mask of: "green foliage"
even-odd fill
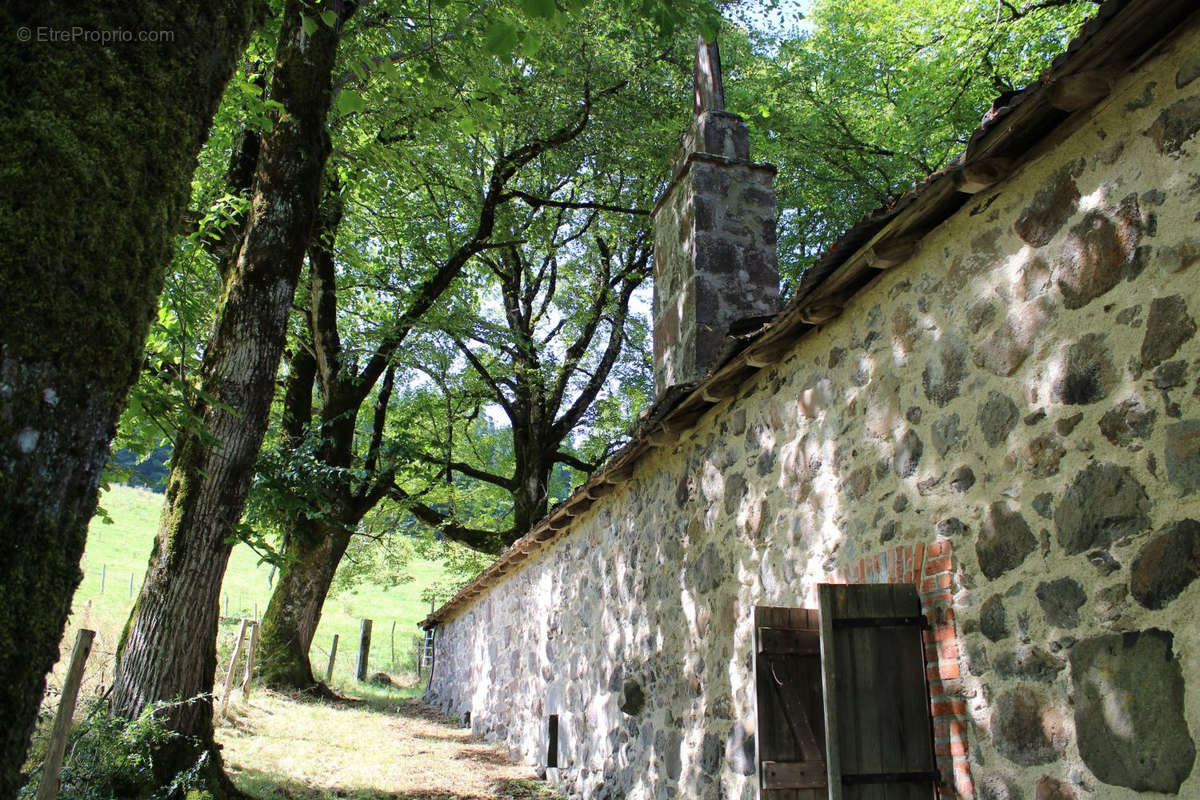
[[[584,16],[571,4],[521,2],[461,17],[461,7],[399,27],[389,3],[348,29],[341,56],[331,181],[346,212],[330,244],[336,261],[340,380],[353,376],[399,325],[410,324],[405,312],[425,283],[478,228],[498,154],[518,150],[580,120],[584,103],[591,103],[589,126],[570,144],[547,151],[510,180],[511,189],[556,202],[604,202],[647,209],[664,184],[667,155],[687,115],[685,96],[693,44],[663,41],[656,24],[619,2],[593,2]],[[496,423],[496,401],[464,362],[454,337],[484,338],[503,347],[513,342],[495,308],[496,280],[483,255],[475,256],[391,359],[397,372],[382,441],[372,461],[371,408],[382,397],[378,385],[356,409],[342,412],[357,421],[348,460],[341,448],[314,420],[300,440],[275,435],[263,450],[242,540],[259,542],[283,538],[299,519],[345,519],[346,497],[389,478],[459,526],[504,530],[513,504],[509,490],[455,474],[448,480],[428,458],[449,455],[501,475],[512,475],[516,456],[511,427]],[[621,250],[636,237],[645,242],[645,219],[585,210],[565,214],[505,195],[495,210],[494,241],[526,240],[525,258],[560,262],[537,335],[554,333],[541,370],[526,370],[525,376],[544,387],[568,337],[580,333],[596,294],[601,238]],[[565,449],[601,456],[649,393],[647,324],[640,320],[618,326],[624,349],[601,395],[627,398],[583,413],[583,430],[564,439]],[[384,551],[378,559],[365,558],[357,541],[349,553],[348,586],[368,573],[384,584],[403,575],[402,560]],[[600,347],[589,347],[564,395],[569,403],[583,390],[582,376],[597,366]],[[559,467],[551,479],[551,498],[564,497],[579,476]],[[298,314],[293,329],[294,348],[310,348],[310,324]],[[617,303],[605,303],[596,343],[609,337]],[[704,4],[673,3],[675,16],[693,14]],[[314,301],[302,289],[295,304],[307,310]],[[405,517],[397,529],[408,534],[421,527]],[[321,386],[315,418],[327,395]]]
[[[309,429],[306,436],[298,442],[283,443],[276,437],[269,436],[259,454],[252,486],[247,500],[243,526],[239,529],[238,538],[244,541],[254,541],[258,545],[268,547],[271,536],[282,538],[297,519],[331,519],[328,498],[332,496],[332,489],[352,477],[350,470],[329,465],[319,457],[320,440],[316,430]],[[270,560],[279,556],[273,549],[262,551]]]
[[[270,22],[257,32],[225,92],[193,178],[185,230],[176,236],[157,312],[151,322],[141,366],[120,419],[114,450],[124,449],[145,458],[164,446],[172,447],[181,431],[198,429],[197,403],[210,400],[199,389],[204,350],[220,300],[222,279],[218,268],[219,256],[215,249],[228,239],[236,247],[242,216],[249,206],[249,196],[229,191],[227,171],[241,132],[268,130],[279,104],[264,97],[264,68],[273,47],[270,37],[277,33],[277,22]],[[110,461],[104,479],[112,481],[125,480],[127,473]]]
[[[418,597],[423,602],[438,605],[446,601],[491,563],[493,558],[433,533],[419,524],[395,505],[384,505],[375,510],[360,526],[362,536],[354,537],[340,565],[330,594],[337,595],[356,592],[370,585],[390,589],[407,585],[409,592],[419,592]],[[427,570],[417,568],[432,563],[439,564],[445,572],[432,581]]]
[[[750,12],[724,5],[743,25],[724,22],[708,0],[513,0],[491,4],[439,0],[418,10],[402,0],[384,0],[365,9],[345,28],[335,75],[330,176],[347,211],[331,245],[336,261],[338,329],[346,374],[359,369],[398,326],[424,284],[477,228],[490,172],[501,155],[576,120],[586,97],[593,103],[589,127],[568,145],[545,153],[514,176],[509,188],[550,202],[606,204],[647,209],[664,186],[671,151],[689,120],[695,33],[710,37],[720,28],[730,109],[749,118],[755,159],[777,163],[782,272],[793,280],[852,223],[955,155],[996,93],[1030,82],[1094,4],[1001,5],[979,0],[818,0],[803,23],[771,35],[745,26],[783,13],[788,3],[769,2]],[[505,478],[518,467],[514,422],[503,401],[550,395],[568,343],[584,332],[605,246],[617,253],[646,233],[645,219],[615,212],[529,203],[510,197],[497,210],[491,246],[475,256],[390,360],[397,372],[378,459],[369,465],[371,408],[381,395],[376,386],[361,406],[347,465],[335,466],[316,424],[296,443],[274,431],[262,453],[241,536],[268,560],[297,520],[338,518],[337,499],[386,477],[458,525],[500,531],[512,522],[513,492],[450,467],[452,461]],[[213,245],[234,229],[248,199],[228,189],[226,171],[241,132],[269,130],[277,105],[264,96],[279,15],[257,34],[226,93],[193,181],[189,228],[178,237],[143,369],[120,427],[118,445],[146,455],[194,425],[204,342],[222,291]],[[621,350],[600,392],[555,445],[583,463],[603,462],[653,396],[646,288],[633,295],[634,312],[620,322]],[[346,594],[370,581],[390,586],[402,584],[415,555],[437,554],[461,580],[487,559],[458,551],[388,501],[362,523],[335,588]],[[514,262],[539,316],[524,332],[513,327],[504,307],[499,266]],[[563,396],[566,405],[579,396],[597,368],[619,304],[610,303]],[[548,501],[562,499],[584,475],[559,463],[548,476]],[[293,318],[293,343],[312,347],[302,313]],[[333,22],[314,8],[303,27],[308,35]],[[295,305],[305,313],[312,301],[302,286]],[[518,366],[512,353],[535,356]],[[553,285],[535,280],[553,270]]]
[[[153,491],[161,493],[165,488],[171,454],[170,448],[164,445],[156,448],[148,456],[143,457],[129,449],[122,449],[114,451],[109,463],[110,480],[115,479],[129,486],[149,488]]]
[[[778,164],[781,272],[793,280],[845,230],[875,208],[886,204],[959,153],[996,96],[1034,81],[1096,6],[1092,2],[997,4],[988,0],[818,0],[794,35],[772,37],[759,33],[723,38],[728,79],[727,104],[748,118],[756,158]]]
[[[192,797],[194,792],[204,790],[207,756],[202,757],[194,766],[179,774],[166,786],[159,786],[153,771],[153,755],[156,749],[178,735],[165,725],[161,712],[165,705],[149,706],[136,719],[126,719],[110,714],[103,698],[95,698],[85,717],[72,731],[60,776],[58,797],[64,800],[123,800],[127,798],[140,798],[144,800],[167,800],[171,798]],[[18,795],[20,800],[31,800],[37,796],[37,773]]]

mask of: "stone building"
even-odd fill
[[[719,107],[719,80],[698,93],[698,116],[656,214],[658,263],[655,340],[660,396],[627,447],[426,622],[437,638],[429,698],[549,775],[566,792],[586,798],[908,798],[937,796],[986,800],[1200,796],[1194,741],[1200,717],[1200,338],[1200,21],[1191,0],[1108,1],[1037,84],[992,111],[958,160],[848,231],[776,308],[771,168],[752,164],[741,121]],[[852,612],[856,597],[896,599],[892,621]],[[898,742],[913,743],[915,764],[866,763]],[[877,633],[871,661],[845,657],[848,638]],[[929,735],[895,736],[901,705]]]

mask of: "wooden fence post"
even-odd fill
[[[391,626],[390,643],[391,656],[390,665],[392,670],[396,669],[395,635],[396,622],[394,619]]]
[[[239,628],[224,683],[220,716],[224,717],[227,712],[229,700],[233,685],[236,666],[241,655],[241,651],[247,628],[247,620],[243,618],[240,623]]]
[[[259,639],[259,623],[253,620],[250,624],[250,639],[246,665],[242,687],[244,697],[249,697],[256,659],[256,652]]]
[[[338,646],[339,636],[338,634],[334,634],[331,647],[325,680],[327,684],[331,682]]]
[[[107,565],[103,563],[102,567],[100,593],[103,594],[105,589]]]
[[[73,653],[63,687],[59,706],[56,714],[37,792],[37,800],[54,800],[58,795],[60,773],[64,757],[69,729],[76,703],[85,665],[93,643],[95,632],[87,629],[80,629],[77,634]]]
[[[356,679],[359,681],[365,681],[367,676],[368,662],[373,621],[369,619],[364,619],[361,621],[360,634],[360,638],[356,668]]]
[[[128,599],[132,599],[134,579],[134,574],[135,573],[131,572],[129,582]]]

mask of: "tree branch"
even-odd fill
[[[629,214],[643,216],[650,216],[650,210],[631,208],[606,203],[589,201],[559,201],[538,197],[523,191],[514,189],[508,191],[505,195],[521,200],[534,208],[549,207],[568,209],[587,209]]]
[[[625,270],[615,316],[611,321],[609,338],[604,352],[595,370],[568,410],[552,425],[552,431],[557,441],[561,441],[579,421],[600,391],[619,355],[624,338],[624,325],[628,314],[630,297],[643,280],[650,253],[650,247],[643,241],[632,264]]]
[[[439,531],[446,537],[463,544],[477,551],[495,555],[501,551],[504,539],[511,535],[511,532],[497,532],[460,525],[452,521],[451,517],[418,500],[393,482],[388,488],[387,495],[400,504],[421,522]]]
[[[391,334],[380,343],[358,377],[358,393],[364,398],[385,368],[392,355],[407,337],[423,314],[428,311],[471,259],[486,247],[495,228],[497,208],[505,201],[504,195],[507,182],[524,166],[548,150],[562,146],[579,136],[589,123],[593,101],[589,90],[586,86],[579,119],[564,126],[545,138],[536,138],[498,157],[492,168],[475,232],[466,242],[462,243],[431,277],[418,286],[409,308],[401,315]],[[617,91],[623,83],[604,91],[602,95]]]
[[[600,465],[586,462],[576,456],[561,450],[555,454],[555,461],[564,464],[578,470],[589,474],[595,471]]]
[[[333,245],[343,216],[344,208],[337,180],[330,171],[326,190],[309,245],[310,279],[311,298],[309,320],[313,336],[314,352],[322,389],[327,399],[335,394],[342,358],[340,337],[338,329],[336,271]]]
[[[316,362],[309,348],[309,342],[297,341],[287,359],[287,376],[285,380],[282,414],[282,427],[289,448],[295,448],[303,438],[306,426],[312,421],[312,393],[316,375]],[[302,332],[309,333],[308,325],[303,325]]]
[[[515,416],[516,411],[511,401],[502,391],[498,381],[493,377],[479,358],[468,346],[459,339],[455,338],[454,342],[467,359],[470,364],[493,391],[496,399],[505,410],[510,419]]]
[[[385,373],[382,385],[376,399],[374,413],[372,432],[364,465],[368,474],[373,473],[377,467],[381,449],[389,402],[394,388],[394,382],[395,366],[389,366]]]
[[[469,477],[512,491],[516,486],[515,479],[495,474],[462,461],[449,460],[444,457],[433,455],[419,450],[408,453],[409,456],[421,462],[459,472]],[[453,478],[448,475],[443,475],[448,483]]]

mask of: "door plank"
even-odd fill
[[[929,703],[921,629],[920,600],[913,585],[873,584],[869,585],[822,585],[818,587],[824,702],[828,748],[826,759],[830,800],[933,800],[936,780],[926,777],[919,783],[905,777],[910,774],[935,775]]]
[[[819,636],[813,624],[816,616],[813,610],[779,607],[757,607],[754,612],[755,630],[754,666],[756,674],[758,730],[756,746],[759,763],[760,797],[764,800],[827,800],[824,754],[824,720],[821,706]]]
[[[833,634],[833,621],[836,615],[837,596],[832,585],[824,584],[818,586],[818,608],[821,643],[822,682],[827,750],[826,757],[829,800],[843,800],[841,774],[840,745],[841,736],[838,723],[838,708],[836,702],[838,695],[838,668],[837,649]]]
[[[802,630],[771,628],[759,628],[759,652],[778,654],[790,654],[806,656],[819,657],[820,653],[819,633],[814,630]]]

